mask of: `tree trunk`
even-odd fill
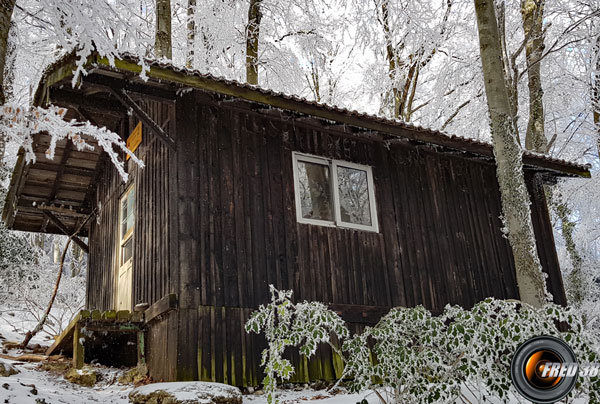
[[[12,16],[16,0],[3,0],[0,4],[0,105],[6,103],[4,87],[4,71],[6,59],[8,51],[8,39],[11,23]]]
[[[495,9],[493,0],[474,0],[477,18],[481,57],[486,93],[491,124],[491,129],[497,168],[497,175],[500,189],[504,219],[509,241],[514,255],[517,281],[521,300],[536,307],[542,306],[546,298],[545,281],[538,255],[531,217],[530,200],[525,183],[523,173],[522,150],[517,140],[518,136],[512,123],[510,105],[502,60],[502,55]]]
[[[541,63],[539,62],[542,56],[544,48],[543,17],[545,0],[521,0],[521,10],[522,22],[525,38],[528,38],[525,46],[525,50],[528,79],[529,101],[529,118],[525,141],[525,145],[526,149],[542,153],[547,153],[547,140],[545,136],[544,125],[543,91],[541,81]]]
[[[187,19],[187,47],[186,68],[193,68],[194,57],[195,35],[195,18],[196,4],[196,0],[188,0]]]
[[[388,62],[388,75],[390,79],[392,87],[390,94],[392,98],[393,108],[393,118],[400,118],[400,100],[401,96],[397,81],[397,77],[399,65],[400,64],[394,47],[392,37],[389,21],[389,5],[387,0],[384,0],[381,5],[382,18],[382,22],[386,46],[386,58]]]
[[[595,74],[592,76],[593,78],[591,91],[592,95],[592,100],[593,120],[595,125],[597,136],[597,152],[600,157],[600,36],[597,36],[594,48],[594,53],[592,56],[596,61],[595,70]]]
[[[572,270],[568,277],[567,290],[567,297],[570,305],[580,306],[586,297],[586,290],[583,271],[583,260],[577,248],[574,238],[575,223],[570,218],[572,212],[564,200],[561,192],[554,192],[548,187],[546,191],[547,200],[558,217],[561,223],[561,232],[565,242],[565,246],[572,266]]]
[[[6,102],[5,81],[5,67],[8,51],[8,39],[11,23],[12,16],[16,0],[2,0],[0,3],[0,105],[2,105]],[[0,162],[4,155],[6,141],[4,137],[5,135],[0,133]]]
[[[260,32],[260,25],[262,17],[261,4],[263,0],[250,0],[250,3],[248,11],[248,23],[246,31],[246,79],[249,84],[258,85],[258,56]]]
[[[156,58],[163,58],[172,59],[172,46],[171,23],[171,9],[170,0],[156,0],[156,23],[155,46]]]

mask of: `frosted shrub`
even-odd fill
[[[509,392],[516,395],[510,379],[510,364],[514,353],[519,345],[529,338],[540,335],[552,335],[562,338],[572,347],[580,362],[591,362],[596,360],[595,341],[584,332],[580,319],[571,310],[550,304],[539,310],[519,302],[487,299],[468,310],[455,306],[447,306],[441,316],[433,317],[424,307],[392,309],[377,325],[346,341],[343,346],[346,362],[345,375],[351,379],[350,390],[359,392],[368,389],[379,389],[388,402],[452,402],[463,394],[465,386],[475,386],[480,392],[480,402],[487,397],[495,397],[505,402],[509,401]],[[591,402],[599,402],[598,379],[579,378],[578,393],[587,393]],[[561,332],[558,327],[560,323],[569,331]]]
[[[366,327],[363,333],[348,337],[348,332],[342,320],[321,303],[305,302],[295,305],[290,300],[292,291],[278,291],[271,287],[272,302],[254,313],[246,325],[247,332],[265,333],[269,347],[262,353],[266,376],[263,382],[268,396],[268,402],[272,404],[277,377],[287,381],[294,372],[292,364],[281,357],[286,347],[295,346],[307,357],[313,355],[319,343],[330,341],[330,334],[335,333],[342,342],[342,355],[345,365],[343,378],[349,380],[349,389],[355,393],[370,389],[375,390],[381,399],[388,403],[422,403],[453,402],[461,398],[468,402],[465,392],[473,396],[480,402],[493,398],[508,403],[511,397],[518,397],[510,379],[510,366],[512,358],[519,345],[534,336],[549,335],[561,338],[571,346],[581,364],[599,361],[598,349],[600,345],[595,334],[585,329],[581,317],[576,310],[549,304],[540,309],[515,301],[487,299],[477,304],[470,310],[448,305],[440,316],[434,316],[422,306],[411,308],[394,308],[373,327]],[[591,403],[600,403],[600,379],[580,377],[570,397],[579,395],[587,397]]]
[[[293,291],[279,291],[270,284],[271,303],[266,306],[261,305],[259,309],[252,314],[245,327],[246,331],[258,333],[264,332],[268,343],[268,348],[263,351],[261,366],[265,366],[265,376],[263,383],[269,404],[277,401],[274,396],[278,378],[284,381],[289,379],[294,373],[294,369],[290,361],[281,357],[287,347],[299,347],[301,353],[308,358],[312,356],[320,343],[330,343],[330,337],[332,333],[342,338],[347,337],[349,333],[343,321],[335,312],[328,310],[324,304],[317,302],[304,302],[295,304],[290,301]],[[333,350],[337,348],[332,345]]]

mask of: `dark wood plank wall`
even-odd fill
[[[554,240],[552,225],[548,209],[543,182],[541,177],[532,173],[526,173],[526,181],[531,199],[532,222],[536,236],[538,255],[544,271],[548,276],[546,280],[547,289],[552,295],[555,303],[562,305],[566,305],[567,301]]]
[[[155,135],[144,126],[143,131],[143,139],[136,153],[146,164],[146,168],[140,169],[131,161],[127,162],[129,181],[125,184],[110,161],[105,161],[96,190],[96,205],[99,209],[98,220],[92,221],[90,235],[90,257],[87,306],[94,309],[106,310],[115,308],[115,282],[117,239],[117,227],[119,218],[118,205],[121,194],[133,183],[136,188],[136,216],[134,232],[133,289],[133,304],[144,302],[151,304],[169,293],[178,293],[178,285],[170,283],[172,273],[178,266],[170,262],[169,206],[169,149],[160,142]],[[167,123],[166,130],[175,134],[174,105],[146,100],[139,103],[151,117],[161,125]],[[138,122],[133,116],[121,126],[126,138]]]
[[[133,305],[144,302],[152,304],[168,294],[178,292],[178,285],[170,281],[178,264],[170,262],[170,240],[172,236],[169,221],[169,214],[177,215],[176,208],[172,210],[170,206],[169,161],[169,153],[174,153],[155,135],[143,124],[143,140],[137,153],[147,165],[141,169],[130,164],[134,171],[132,180],[136,187],[136,215],[134,233],[133,272]],[[175,105],[147,100],[139,103],[152,119],[170,133],[175,134]],[[138,121],[132,116],[129,132],[133,130]]]
[[[114,309],[116,288],[115,274],[116,268],[117,228],[119,215],[118,206],[121,194],[133,183],[136,187],[136,197],[134,237],[132,301],[134,305],[141,302],[154,303],[167,294],[179,292],[178,276],[177,233],[173,220],[177,218],[177,169],[172,162],[176,160],[175,151],[168,148],[147,128],[143,125],[143,139],[136,153],[147,165],[141,170],[130,160],[127,164],[130,175],[128,183],[124,183],[111,162],[106,161],[96,191],[96,206],[100,207],[99,220],[92,223],[90,234],[90,257],[88,275],[87,307],[102,310]],[[179,312],[172,312],[150,323],[147,328],[146,355],[150,375],[155,381],[177,379],[178,365],[177,347],[179,336]],[[151,118],[172,135],[176,135],[175,116],[175,104],[142,99],[139,104]],[[136,117],[130,117],[128,122],[121,126],[125,137],[129,135],[137,123]]]
[[[139,153],[148,165],[142,170],[132,167],[132,181],[136,181],[137,191],[134,263],[134,303],[152,303],[169,293],[178,293],[180,309],[149,325],[147,346],[150,375],[156,380],[214,380],[239,385],[256,385],[261,381],[260,353],[266,345],[263,336],[245,334],[243,327],[252,310],[269,300],[268,285],[294,290],[296,300],[321,300],[342,314],[355,332],[372,323],[391,307],[422,305],[438,313],[447,302],[468,307],[486,297],[517,298],[512,252],[500,231],[500,197],[493,164],[442,153],[423,145],[401,144],[386,148],[383,144],[320,126],[317,121],[254,112],[246,103],[219,103],[207,95],[188,93],[177,99],[177,105],[147,101],[140,103],[157,122],[177,137],[177,152],[169,150],[146,130]],[[292,161],[293,150],[373,166],[380,233],[299,224],[296,220]],[[88,308],[110,309],[114,306],[114,268],[118,198],[126,187],[107,162],[97,189],[97,201],[103,203],[98,222],[91,223]],[[313,360],[302,359],[295,351],[287,353],[297,366],[296,381],[340,376],[340,364],[329,348],[323,346]],[[555,291],[558,286],[554,248],[548,242],[539,248]],[[537,234],[548,234],[549,226],[538,194],[533,194],[534,226]],[[133,119],[127,130],[133,129]]]
[[[96,184],[96,200],[97,218],[90,220],[89,245],[90,251],[87,277],[86,309],[110,310],[115,308],[115,276],[116,254],[116,241],[118,214],[118,200],[119,196],[117,190],[119,183],[118,174],[111,166],[110,162],[105,160],[102,164],[101,173]]]
[[[197,193],[196,206],[181,219],[198,232],[185,238],[197,240],[197,248],[189,247],[186,261],[191,257],[198,262],[198,272],[188,277],[187,289],[196,288],[189,301],[200,304],[197,312],[190,304],[185,312],[180,312],[180,326],[186,330],[179,343],[185,378],[193,377],[250,386],[261,380],[260,353],[265,346],[264,337],[244,334],[243,326],[251,310],[269,300],[268,285],[294,290],[296,300],[319,300],[330,304],[358,331],[394,306],[411,306],[422,304],[435,312],[441,311],[446,303],[460,304],[467,307],[487,297],[518,298],[511,250],[500,230],[500,198],[494,165],[441,153],[425,146],[401,145],[388,149],[380,143],[325,129],[310,120],[261,114],[245,108],[245,103],[216,103],[198,94],[198,104],[191,108],[189,98],[177,113],[187,118],[185,133],[192,139],[197,155],[187,181],[179,184],[180,191]],[[296,221],[292,164],[293,150],[373,166],[380,228],[378,233],[301,224]],[[328,347],[322,347],[315,358],[307,361],[294,352],[288,352],[297,369],[295,381],[339,377],[339,363]],[[179,158],[180,169],[191,167]],[[189,122],[190,116],[196,116],[196,124]]]
[[[268,285],[294,290],[296,299],[319,300],[327,303],[385,307],[422,305],[437,311],[448,303],[470,305],[486,297],[511,298],[517,297],[511,251],[500,231],[500,205],[494,167],[488,164],[444,155],[423,147],[395,147],[388,151],[381,143],[352,139],[294,120],[280,120],[223,106],[199,104],[197,118],[199,122],[198,171],[200,194],[194,226],[200,229],[200,276],[195,281],[200,289],[200,304],[205,306],[256,307],[269,299]],[[377,233],[296,223],[292,167],[292,150],[373,166],[380,229]]]

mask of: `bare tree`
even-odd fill
[[[258,85],[258,57],[260,33],[260,27],[262,16],[261,4],[263,0],[250,0],[248,11],[248,21],[246,29],[246,80],[249,84]]]
[[[380,6],[380,15],[379,22],[383,31],[385,43],[385,55],[388,66],[388,74],[392,87],[385,97],[383,106],[389,105],[393,106],[393,117],[410,121],[413,111],[413,104],[421,70],[429,63],[436,52],[439,44],[434,44],[429,50],[423,44],[408,54],[407,58],[402,58],[399,53],[406,48],[406,43],[409,33],[405,34],[400,40],[396,40],[390,17],[390,5],[389,0],[382,0]],[[444,15],[441,22],[439,36],[443,36],[445,32],[452,5],[452,0],[447,0]]]
[[[537,307],[544,305],[546,295],[545,281],[538,255],[531,217],[530,201],[523,174],[522,150],[518,142],[518,134],[513,123],[507,85],[505,77],[497,18],[493,0],[474,0],[477,19],[481,58],[489,113],[491,121],[491,129],[497,168],[497,175],[500,188],[504,220],[515,262],[517,281],[521,300]]]
[[[158,58],[163,58],[172,59],[172,41],[171,18],[171,7],[170,0],[156,0],[156,23],[155,46],[155,53]]]

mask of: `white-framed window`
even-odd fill
[[[120,202],[119,242],[120,249],[119,254],[119,266],[125,265],[131,261],[133,253],[133,234],[135,217],[134,213],[135,199],[135,187],[131,186],[121,197]]]
[[[372,167],[368,166],[293,152],[293,167],[297,222],[327,226],[350,228],[378,232],[378,228]]]

